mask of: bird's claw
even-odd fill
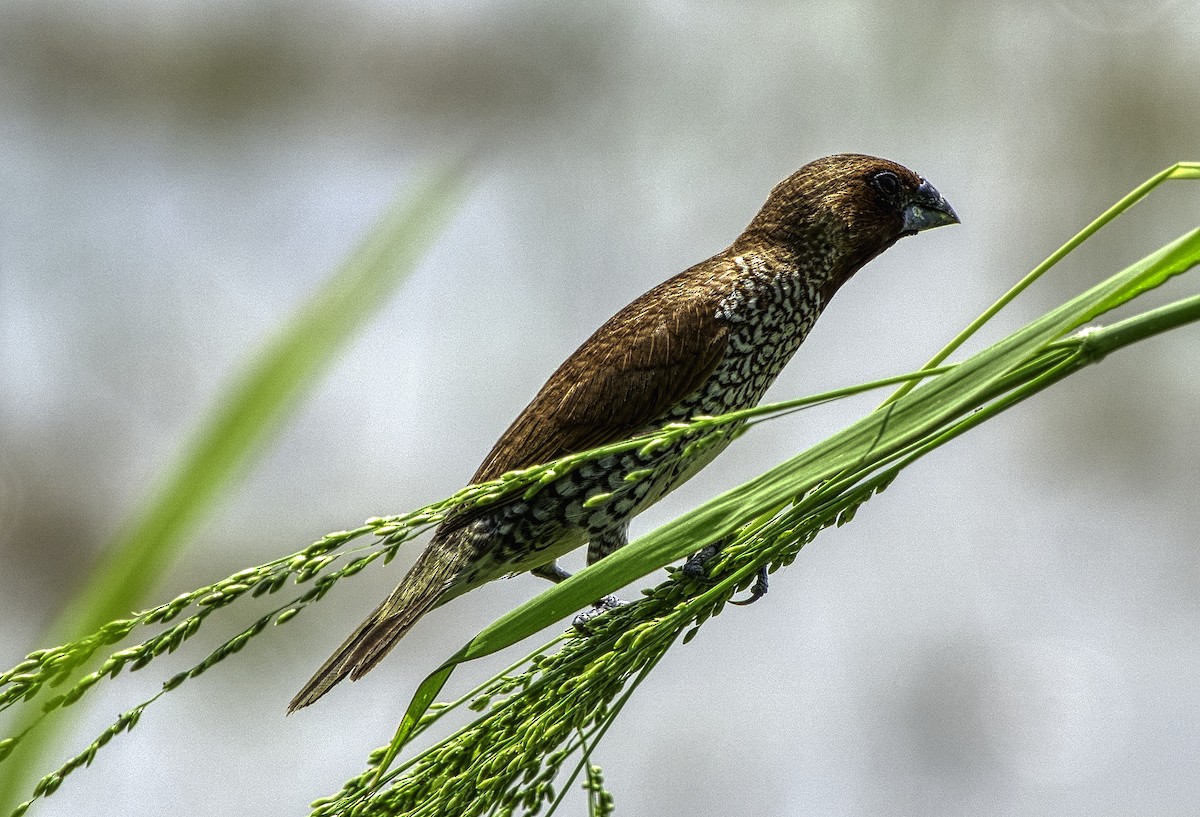
[[[682,571],[685,576],[694,580],[707,580],[706,569],[707,562],[721,550],[721,544],[711,544],[698,551],[688,559],[682,567]]]
[[[688,578],[700,581],[707,581],[706,566],[708,561],[720,552],[725,542],[707,545],[689,558],[682,568],[682,573]],[[768,591],[768,569],[764,565],[758,572],[755,580],[750,590],[751,595],[743,600],[729,602],[734,605],[743,606],[751,604],[763,597]]]
[[[626,602],[610,594],[595,602],[591,608],[580,613],[573,619],[573,626],[577,631],[586,636],[593,634],[588,624],[594,619],[608,611],[624,606]]]
[[[762,566],[759,570],[753,585],[750,590],[750,596],[745,599],[737,601],[730,600],[731,604],[739,606],[746,606],[755,602],[764,596],[768,591],[768,571],[766,566]]]

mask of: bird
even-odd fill
[[[472,478],[472,485],[496,479],[505,473],[655,431],[666,425],[755,406],[800,345],[836,291],[867,263],[905,236],[960,221],[954,210],[933,185],[906,167],[885,159],[850,152],[813,160],[775,186],[756,215],[729,247],[650,289],[611,317],[562,363],[497,441]],[[289,703],[289,713],[314,703],[345,677],[356,680],[375,667],[425,613],[491,580],[527,571],[556,583],[570,576],[555,560],[586,543],[588,565],[625,546],[630,519],[706,466],[737,434],[730,427],[715,443],[685,452],[685,444],[636,449],[586,462],[549,482],[531,497],[516,496],[497,505],[448,515],[400,584],[342,644]]]

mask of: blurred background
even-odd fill
[[[213,516],[146,605],[306,545],[324,533],[443,498],[464,483],[500,432],[565,355],[634,295],[727,245],[777,182],[809,159],[846,150],[889,156],[929,178],[957,208],[964,224],[901,243],[846,285],[768,397],[788,398],[914,369],[1036,263],[1131,188],[1174,161],[1200,159],[1200,5],[1179,0],[1060,0],[1044,3],[733,2],[486,0],[302,2],[9,1],[0,10],[0,667],[15,665],[84,580],[97,554],[180,454],[193,429],[252,354],[337,264],[387,205],[435,162],[469,146],[479,152],[467,200],[402,291],[337,364],[264,458]],[[766,600],[712,620],[689,646],[674,650],[634,697],[596,755],[622,814],[1192,814],[1200,794],[1200,531],[1199,330],[1193,327],[1124,351],[930,456],[775,577]],[[286,700],[398,579],[411,555],[345,583],[319,607],[165,700],[31,815],[294,814],[340,786],[391,733],[417,682],[480,627],[543,587],[529,576],[493,584],[429,616],[377,672],[285,721]],[[1128,214],[1021,298],[973,348],[1051,308],[1198,223],[1200,186],[1174,183]],[[763,424],[634,526],[641,534],[850,423],[881,399],[874,394]],[[69,745],[73,752],[168,676],[154,667],[100,694]],[[1150,295],[1147,304],[1197,291],[1195,275]],[[459,683],[504,666],[504,656]]]

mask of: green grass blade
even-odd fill
[[[412,194],[392,208],[351,255],[252,362],[235,385],[223,395],[174,468],[169,471],[148,501],[123,527],[81,591],[53,625],[44,643],[60,643],[87,632],[138,607],[199,523],[262,452],[338,354],[389,299],[449,219],[464,192],[467,164],[463,160],[437,170]],[[29,735],[17,752],[0,765],[0,809],[27,787],[30,771],[37,766],[53,731],[47,728]]]
[[[1141,200],[1162,183],[1169,180],[1200,179],[1200,162],[1180,162],[1163,170],[1136,188],[1098,217],[1063,245],[1016,284],[954,338],[928,362],[924,368],[934,368],[938,366],[1014,299],[1072,251],[1104,226]],[[884,402],[884,406],[908,393],[917,383],[913,381],[905,384]]]
[[[1124,320],[1083,336],[1083,340],[1097,360],[1114,350],[1193,322],[1200,320],[1200,293],[1141,314]]]

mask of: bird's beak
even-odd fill
[[[946,225],[959,223],[959,219],[951,206],[933,186],[923,179],[922,182],[903,211],[903,232],[909,234]]]

